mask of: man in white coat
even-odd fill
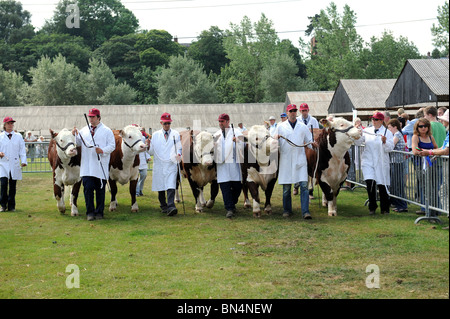
[[[304,219],[312,219],[309,209],[308,174],[307,165],[307,160],[304,147],[297,147],[291,144],[302,145],[313,142],[311,134],[306,125],[297,119],[297,109],[296,105],[291,104],[287,106],[288,120],[280,124],[274,138],[279,139],[280,151],[280,161],[279,168],[278,183],[283,186],[283,207],[284,211],[283,216],[288,218],[292,213],[291,184],[300,183],[300,189],[301,211]],[[311,144],[306,147],[312,148]],[[291,141],[289,144],[287,140]]]
[[[158,197],[163,214],[164,212],[168,216],[175,216],[178,212],[174,202],[178,169],[178,164],[181,159],[182,150],[180,138],[180,134],[176,131],[171,129],[172,120],[170,113],[164,113],[159,120],[163,128],[153,134],[151,140],[149,153],[154,156],[153,160],[152,191],[158,192]],[[167,193],[167,202],[166,199],[166,191]]]
[[[115,138],[112,130],[101,122],[100,110],[94,108],[89,111],[88,117],[90,125],[83,128],[79,131],[75,128],[72,132],[76,137],[77,145],[81,145],[81,156],[80,175],[83,183],[87,214],[87,220],[103,219],[104,215],[105,197],[105,193],[107,182],[109,178],[109,169],[110,155],[115,149]],[[96,207],[94,205],[94,193],[95,191]]]
[[[136,195],[137,197],[144,196],[143,192],[144,184],[145,181],[147,176],[148,167],[148,163],[151,159],[151,158],[148,152],[140,152],[139,155],[140,162],[139,169],[139,177],[136,188]],[[142,135],[142,140],[147,146],[147,138],[149,138],[148,134],[146,133],[145,132],[144,128],[140,127],[143,136]],[[133,125],[133,126],[139,127],[138,125],[134,124]]]
[[[355,141],[355,145],[359,146],[365,144],[364,152],[362,154],[361,165],[367,189],[369,200],[369,209],[370,215],[374,215],[377,207],[377,185],[380,197],[381,214],[389,214],[390,200],[387,187],[388,188],[390,184],[390,161],[389,154],[394,148],[393,135],[388,129],[383,126],[384,116],[380,111],[373,115],[372,120],[373,125],[363,130],[362,138]]]
[[[27,162],[25,144],[23,138],[20,134],[14,132],[14,126],[15,120],[11,117],[5,117],[3,121],[4,130],[0,135],[0,178],[1,182],[0,205],[0,213],[8,210],[12,212],[15,211],[16,201],[15,203],[16,187],[17,180],[22,180],[22,172],[21,167],[27,166]],[[9,194],[8,191],[8,184],[9,186]]]
[[[243,136],[240,130],[231,128],[229,115],[224,113],[219,116],[218,120],[220,129],[214,135],[214,156],[217,167],[217,181],[221,189],[225,208],[227,212],[226,217],[231,219],[236,214],[236,207],[242,188],[242,178],[240,164],[243,160],[243,153],[244,147]]]

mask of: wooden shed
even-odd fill
[[[317,119],[327,118],[328,112],[328,108],[334,93],[333,91],[302,91],[298,92],[286,92],[286,99],[283,110],[280,110],[280,112],[285,112],[287,105],[294,104],[298,107],[303,103],[307,103],[310,110],[309,114]]]
[[[367,120],[376,110],[385,110],[385,102],[396,80],[394,79],[341,79],[331,101],[328,110],[328,114],[336,114],[347,118],[352,119],[354,113],[363,120]]]
[[[386,108],[394,108],[403,107],[404,109],[417,108],[417,103],[425,103],[429,105],[441,106],[448,105],[449,99],[449,59],[412,59],[407,60],[401,73],[394,85],[385,103]]]

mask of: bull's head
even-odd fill
[[[76,144],[76,139],[72,132],[67,129],[64,129],[58,133],[56,133],[52,130],[50,128],[50,133],[57,146],[57,151],[58,155],[60,158],[71,157],[75,156],[78,154]]]
[[[271,154],[278,152],[278,141],[272,138],[269,133],[268,129],[263,125],[256,125],[251,127],[248,134],[248,142],[250,150],[253,154],[260,165],[268,164]]]
[[[326,120],[326,124],[329,129],[333,130],[337,133],[336,136],[338,143],[343,143],[350,146],[353,142],[353,140],[358,140],[361,136],[361,131],[355,127],[354,127],[352,123],[341,117],[338,117],[331,120]]]
[[[122,142],[125,146],[126,148],[131,150],[133,152],[139,153],[145,151],[146,147],[145,143],[142,140],[143,135],[142,134],[139,127],[133,126],[134,125],[129,125],[124,128],[124,129],[120,131],[120,135],[122,138]]]
[[[202,131],[194,137],[194,143],[193,150],[195,155],[197,159],[202,165],[209,166],[213,165],[214,155],[214,142],[213,135],[207,132]]]

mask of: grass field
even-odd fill
[[[415,208],[411,207],[409,213],[383,215],[368,216],[368,209],[364,205],[366,194],[364,189],[342,192],[338,200],[338,217],[328,217],[326,209],[321,207],[317,198],[310,203],[313,220],[305,221],[299,215],[299,196],[294,197],[295,215],[288,219],[282,217],[282,188],[277,184],[272,201],[274,208],[273,215],[254,220],[251,211],[243,209],[242,195],[237,216],[233,221],[226,219],[220,192],[215,208],[195,215],[193,198],[187,183],[183,182],[186,214],[183,215],[182,204],[178,204],[179,214],[173,218],[160,214],[157,194],[151,192],[151,172],[147,180],[143,197],[138,198],[140,212],[131,214],[127,187],[119,187],[119,211],[112,213],[106,211],[104,220],[89,222],[85,218],[84,196],[80,194],[79,206],[82,216],[71,218],[69,209],[64,216],[58,213],[52,191],[51,174],[24,174],[24,180],[18,183],[17,211],[0,213],[0,298],[188,298],[222,299],[233,298],[273,298],[277,299],[342,298],[380,299],[385,298],[449,298],[449,233],[442,226],[425,222],[415,226]],[[380,288],[370,289],[366,286],[366,267],[374,264],[380,268]],[[80,272],[80,288],[70,289],[66,288],[66,280],[71,273],[65,270],[71,264],[78,265]],[[448,219],[443,216],[444,226],[448,226]]]

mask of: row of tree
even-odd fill
[[[66,28],[66,8],[71,1],[63,0],[56,7],[55,14],[37,34],[30,22],[31,14],[23,9],[19,1],[0,1],[0,105],[143,104],[170,103],[232,103],[283,102],[287,91],[335,90],[339,79],[396,78],[407,59],[422,58],[416,46],[403,36],[397,38],[387,30],[379,38],[374,37],[366,44],[356,30],[356,15],[347,4],[341,14],[333,2],[323,11],[311,18],[306,34],[314,39],[314,46],[300,39],[300,51],[290,40],[280,40],[272,22],[263,14],[255,24],[246,17],[238,24],[230,24],[230,29],[222,30],[214,26],[204,32],[188,47],[179,44],[164,30],[139,30],[138,19],[118,0],[77,0],[81,15],[80,28]],[[437,57],[448,54],[448,1],[438,9],[439,23],[432,31],[437,49],[432,53]]]

